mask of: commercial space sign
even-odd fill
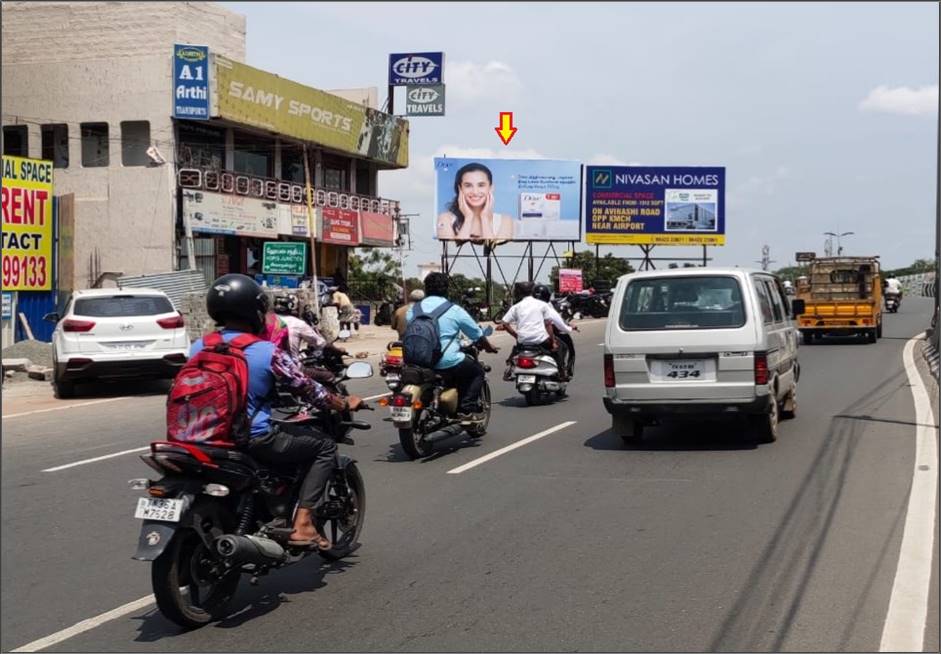
[[[196,120],[210,120],[209,65],[209,47],[181,44],[175,44],[173,52],[174,69],[173,108],[173,118]]]
[[[628,167],[586,166],[585,198],[586,242],[596,244],[702,245],[725,245],[725,167]]]
[[[278,236],[279,215],[278,204],[273,201],[234,195],[188,190],[183,190],[183,215],[194,232],[273,238]]]
[[[578,162],[545,160],[477,159],[436,158],[435,237],[439,240],[480,241],[567,241],[580,240],[581,166]]]
[[[307,243],[282,242],[267,242],[263,244],[262,274],[277,274],[303,276],[305,272],[307,259]]]
[[[581,269],[566,269],[564,268],[559,270],[559,293],[577,293],[583,291],[583,274]]]
[[[53,163],[49,161],[2,155],[2,289],[10,291],[39,291],[52,289],[53,263]]]
[[[406,90],[406,116],[445,116],[445,85],[440,85],[417,86],[407,85]]]
[[[423,53],[404,53],[390,54],[389,61],[389,86],[416,85],[434,85],[441,84],[443,80],[444,52],[425,52]]]
[[[360,211],[360,222],[362,238],[361,245],[378,246],[393,246],[395,243],[395,225],[391,216],[383,214],[366,211]]]
[[[322,213],[322,242],[331,244],[353,246],[360,244],[359,227],[359,211],[329,207],[324,207],[318,210]]]
[[[212,114],[219,117],[312,142],[346,153],[401,167],[408,166],[408,121],[358,104],[323,91],[309,87],[218,55],[214,55],[215,101]]]

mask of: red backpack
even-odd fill
[[[247,413],[249,377],[247,364],[243,350],[260,339],[250,334],[242,334],[226,343],[219,332],[213,332],[203,338],[204,348],[189,360],[175,377],[167,401],[167,438],[172,441],[199,442],[212,445],[231,446],[247,439],[250,434],[251,421]]]

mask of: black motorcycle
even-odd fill
[[[158,441],[151,444],[151,452],[140,459],[162,476],[159,480],[135,479],[129,482],[134,490],[146,490],[148,496],[139,498],[135,516],[143,521],[135,560],[152,561],[151,582],[157,605],[164,617],[185,628],[199,627],[223,616],[243,574],[249,574],[253,585],[267,572],[301,561],[316,550],[288,545],[300,485],[306,473],[306,466],[275,468],[262,465],[246,454],[231,448],[176,441]],[[332,549],[318,552],[324,559],[339,560],[357,549],[365,514],[365,484],[353,458],[337,453],[334,470],[328,482],[323,505],[315,513],[316,528],[331,540]],[[334,412],[317,412],[306,406],[281,404],[271,420],[289,425],[314,425],[339,443],[351,429],[370,429],[368,423],[355,421]],[[343,391],[343,380],[372,376],[372,367],[363,361],[348,365],[337,379],[336,388]]]

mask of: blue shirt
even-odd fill
[[[251,427],[251,438],[267,435],[270,431],[271,407],[275,377],[271,364],[276,347],[274,343],[266,341],[258,341],[243,350],[246,359],[249,377],[248,404],[247,410],[249,416],[254,416]],[[200,338],[191,345],[190,358],[203,349],[203,339]],[[222,335],[224,340],[228,342],[243,333],[232,330],[223,330]]]
[[[483,331],[467,312],[461,307],[454,304],[439,318],[438,325],[442,355],[435,369],[446,369],[456,366],[464,360],[465,355],[460,349],[459,333],[462,333],[471,340],[476,341],[483,336]],[[447,300],[441,296],[429,296],[420,303],[423,311],[428,314]],[[407,321],[411,321],[414,316],[414,306],[407,311]]]

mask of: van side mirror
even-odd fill
[[[43,320],[50,322],[54,324],[58,323],[60,319],[60,314],[57,312],[51,312],[43,315]]]
[[[801,299],[792,299],[791,302],[791,309],[792,317],[795,318],[805,313],[805,300]]]

